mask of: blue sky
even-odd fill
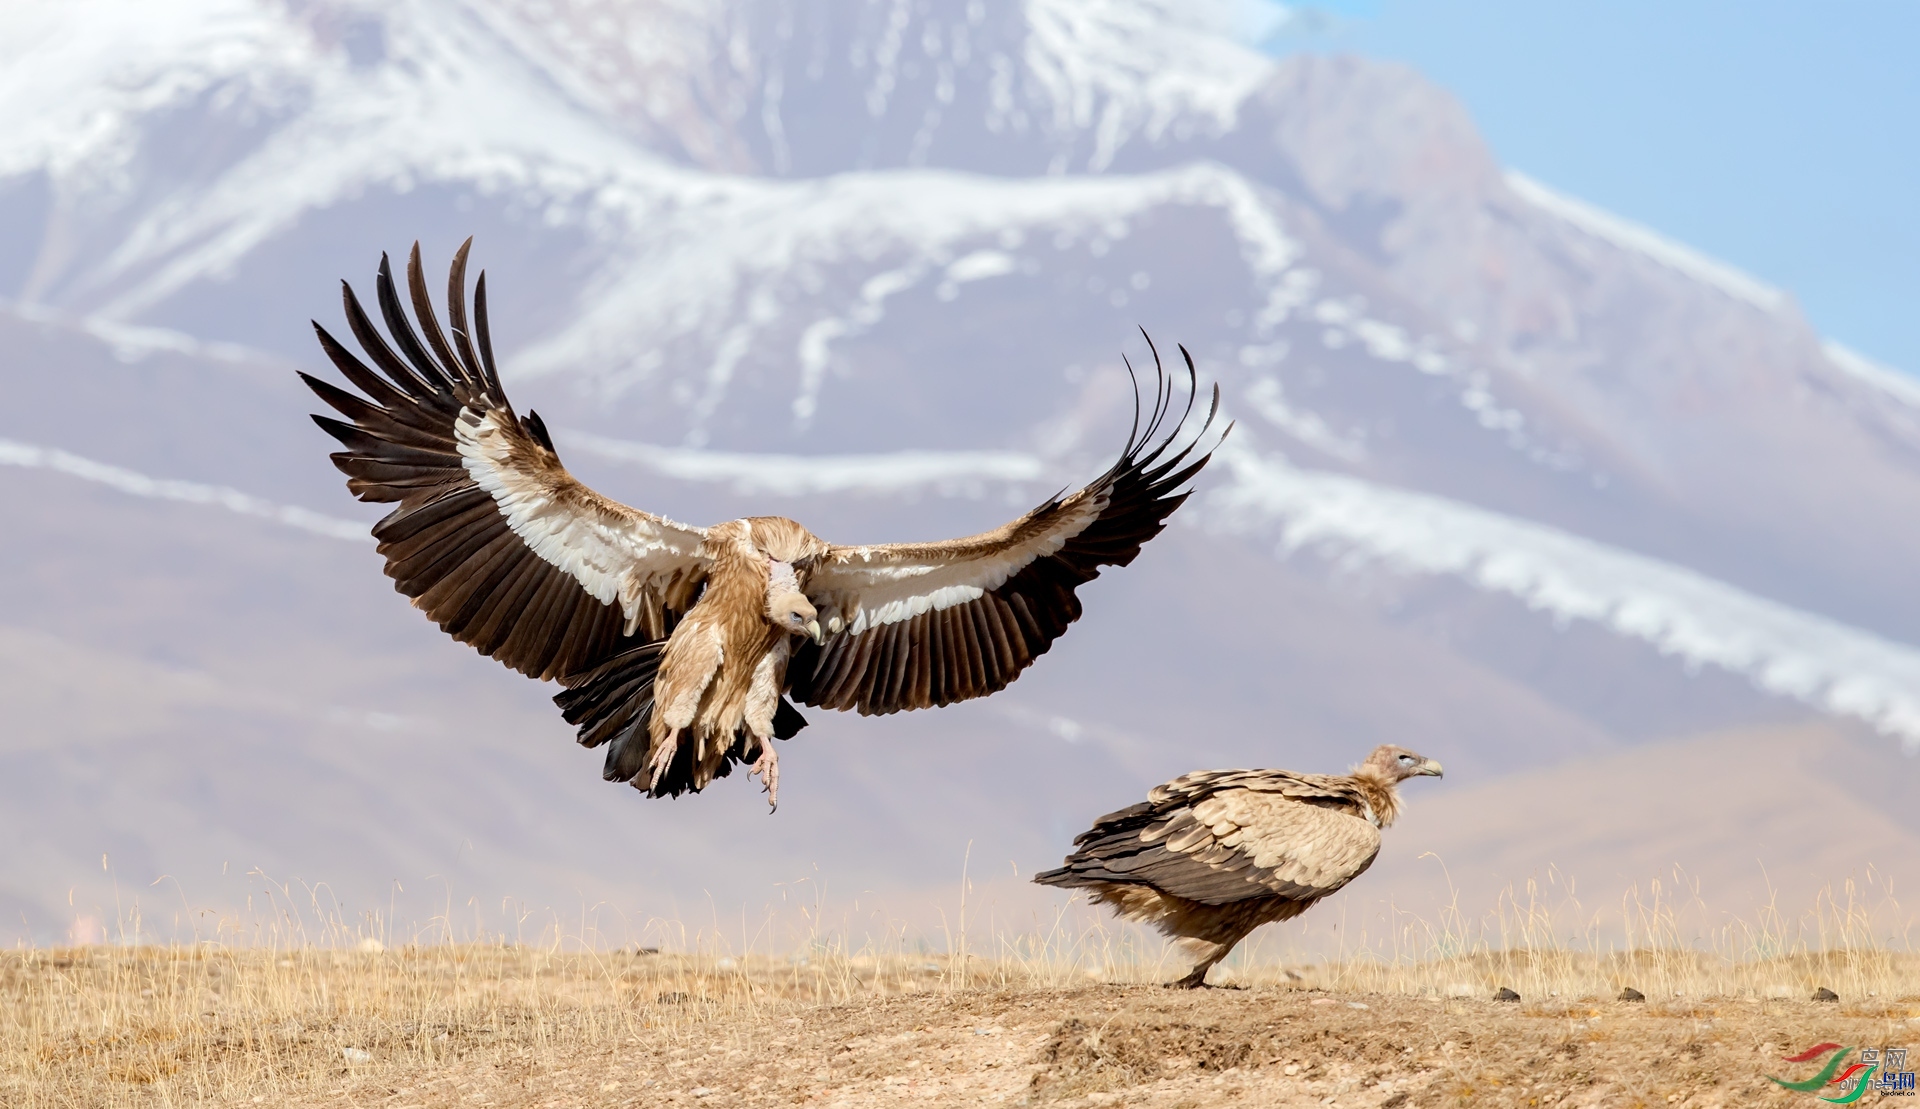
[[[1882,362],[1920,375],[1920,1],[1808,3],[1507,0],[1348,0],[1307,7],[1268,46],[1275,51],[1351,52],[1408,62],[1463,99],[1501,161],[1555,188],[1634,220],[1789,290],[1821,332]]]

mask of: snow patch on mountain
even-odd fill
[[[222,508],[235,513],[267,520],[333,539],[370,543],[372,539],[369,524],[327,516],[294,506],[279,505],[227,487],[173,479],[161,479],[56,449],[0,438],[0,465],[46,470],[101,484],[134,496]]]
[[[130,193],[148,131],[170,121],[229,138],[259,132],[208,179],[160,184],[166,195],[141,197],[134,222],[111,252],[79,278],[79,288],[113,288],[98,314],[125,320],[194,282],[230,273],[246,256],[308,214],[380,187],[401,194],[429,183],[455,183],[519,201],[557,225],[584,222],[599,191],[652,177],[660,161],[564,93],[510,43],[460,5],[427,1],[387,9],[380,24],[386,61],[364,65],[289,16],[277,19],[257,5],[216,0],[175,0],[167,5],[101,5],[95,21],[47,14],[61,5],[30,6],[17,20],[27,49],[7,62],[0,92],[0,176],[46,170],[63,194]]]
[[[1822,344],[1822,350],[1830,364],[1849,376],[1867,384],[1879,392],[1909,406],[1920,407],[1920,382],[1913,377],[1876,361],[1837,342],[1828,340]]]
[[[1215,135],[1233,128],[1239,104],[1273,72],[1272,60],[1235,42],[1226,34],[1253,14],[1246,5],[1188,0],[1030,0],[1025,7],[1030,27],[1023,56],[1029,70],[1046,93],[1053,107],[1052,128],[1062,133],[1092,129],[1095,145],[1083,169],[1097,173],[1109,168],[1118,149],[1136,133],[1155,141],[1170,132],[1181,141],[1190,137],[1194,116],[1211,126]],[[1069,168],[1057,161],[1054,173]]]
[[[70,316],[41,305],[0,300],[0,309],[29,322],[53,325],[78,331],[108,345],[117,361],[132,363],[157,353],[179,354],[232,364],[257,365],[279,365],[283,361],[275,355],[239,344],[217,341],[205,341],[174,329],[131,325],[93,316]]]
[[[657,175],[648,185],[649,198],[631,192],[635,265],[623,255],[587,284],[577,322],[518,353],[514,374],[525,378],[564,372],[591,383],[598,398],[606,402],[666,371],[656,347],[683,337],[703,337],[717,353],[702,377],[689,444],[700,445],[700,418],[722,402],[739,359],[758,338],[778,327],[793,335],[801,374],[793,404],[797,420],[810,418],[836,341],[861,334],[883,319],[887,299],[939,274],[954,286],[1037,268],[1035,256],[1016,253],[1043,226],[1056,245],[1125,238],[1133,220],[1161,206],[1193,206],[1218,210],[1240,243],[1242,258],[1256,281],[1267,288],[1269,328],[1307,298],[1300,284],[1281,280],[1304,253],[1257,185],[1222,165],[1200,163],[1138,176],[1066,177],[1018,180],[933,170],[851,173],[824,180],[794,183],[706,177],[682,171]],[[856,289],[835,293],[844,270],[864,274]],[[839,309],[822,316],[818,305],[839,299]]]
[[[1834,714],[1854,717],[1901,741],[1908,753],[1920,753],[1920,649],[1757,596],[1679,566],[1620,550],[1566,532],[1434,496],[1392,489],[1352,477],[1297,468],[1276,457],[1263,457],[1243,441],[1223,447],[1220,458],[1234,481],[1204,497],[1206,524],[1234,534],[1263,534],[1278,526],[1282,556],[1307,548],[1329,548],[1351,563],[1378,562],[1400,573],[1456,576],[1483,590],[1512,596],[1558,620],[1588,620],[1696,665],[1711,665],[1746,677],[1758,688]]]
[[[1638,253],[1687,276],[1771,313],[1785,304],[1785,293],[1735,268],[1658,234],[1649,228],[1560,193],[1519,172],[1509,169],[1505,174],[1506,184],[1516,196],[1537,208],[1559,218],[1593,236]]]
[[[612,460],[636,464],[663,476],[691,482],[725,483],[738,493],[768,493],[792,496],[849,493],[899,495],[931,490],[941,494],[980,497],[987,483],[1017,483],[1035,481],[1045,474],[1044,462],[1034,455],[1002,451],[908,451],[872,454],[811,456],[733,452],[671,447],[609,438],[575,430],[556,431],[563,446]]]
[[[1363,433],[1344,435],[1334,430],[1318,413],[1291,405],[1285,395],[1284,386],[1274,377],[1263,375],[1243,390],[1243,399],[1257,414],[1282,431],[1302,443],[1348,463],[1364,462],[1367,456]]]
[[[671,209],[706,217],[740,179],[692,172],[645,146],[623,117],[641,95],[651,113],[685,117],[725,106],[660,102],[657,90],[753,80],[751,17],[708,2],[654,4],[647,9],[680,46],[719,67],[696,81],[698,64],[654,43],[627,12],[616,42],[591,33],[610,17],[581,2],[542,15],[528,5],[423,0],[376,7],[343,3],[284,9],[237,0],[171,0],[152,4],[38,2],[6,5],[0,20],[0,178],[45,171],[62,197],[88,197],[87,211],[123,210],[131,219],[109,251],[72,273],[64,256],[41,268],[24,299],[89,294],[96,314],[131,319],[199,280],[219,279],[305,216],[377,190],[405,193],[429,184],[452,184],[511,201],[551,223],[619,237]],[[1065,133],[1092,133],[1096,171],[1128,137],[1204,125],[1227,129],[1238,104],[1272,70],[1273,62],[1220,33],[1249,23],[1247,3],[1174,4],[1169,0],[1034,1],[1022,10],[1028,74]],[[226,148],[220,161],[154,168],[153,132],[187,126]],[[657,118],[711,166],[738,159],[693,133],[718,126]],[[709,96],[737,98],[717,85]]]
[[[229,101],[253,97],[265,105],[277,101],[278,74],[310,64],[309,43],[267,7],[247,0],[181,0],[132,4],[110,0],[44,0],[0,5],[0,105],[0,177],[41,169],[70,178],[76,186],[93,193],[123,192],[136,186],[128,172],[148,116],[173,109],[224,85]]]

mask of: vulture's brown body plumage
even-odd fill
[[[697,528],[629,507],[595,493],[566,471],[538,414],[517,415],[500,384],[489,337],[484,274],[475,285],[473,318],[467,315],[465,244],[451,266],[443,332],[429,295],[416,244],[406,274],[415,328],[384,256],[375,282],[384,336],[349,287],[342,287],[347,322],[371,366],[315,323],[322,349],[360,395],[302,374],[315,393],[342,416],[313,418],[346,449],[331,455],[356,497],[397,506],[372,529],[394,586],[449,634],[524,674],[564,686],[555,699],[583,746],[607,748],[603,775],[661,796],[697,790],[746,761],[777,797],[774,744],[806,726],[794,703],[877,714],[949,704],[1004,689],[1081,614],[1075,590],[1109,565],[1127,565],[1188,495],[1179,488],[1207,463],[1213,446],[1197,451],[1219,409],[1217,388],[1205,423],[1182,447],[1177,441],[1198,390],[1190,357],[1186,413],[1174,405],[1174,383],[1157,366],[1153,397],[1114,465],[1079,492],[1049,500],[999,529],[945,542],[848,546],[829,543],[785,517],[753,517]]]
[[[1399,813],[1398,783],[1412,776],[1441,776],[1439,763],[1390,744],[1378,748],[1349,775],[1302,774],[1283,770],[1225,770],[1190,773],[1152,789],[1146,802],[1104,816],[1075,840],[1076,849],[1060,868],[1034,875],[1036,884],[1091,890],[1092,899],[1180,941],[1196,959],[1192,972],[1174,985],[1202,987],[1207,971],[1257,926],[1294,918],[1366,871],[1379,851],[1380,833]]]

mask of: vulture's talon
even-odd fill
[[[760,777],[769,799],[770,811],[777,811],[777,792],[779,777],[778,758],[771,739],[762,739],[760,757],[750,766],[749,773]]]
[[[677,734],[656,745],[649,764],[649,786],[657,787],[670,768],[676,756],[679,744],[679,738]]]

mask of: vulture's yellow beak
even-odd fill
[[[1429,758],[1423,762],[1417,772],[1418,775],[1440,777],[1444,776],[1441,764],[1435,760]]]
[[[818,619],[814,619],[807,622],[806,629],[812,641],[818,645],[823,644],[825,636]]]

